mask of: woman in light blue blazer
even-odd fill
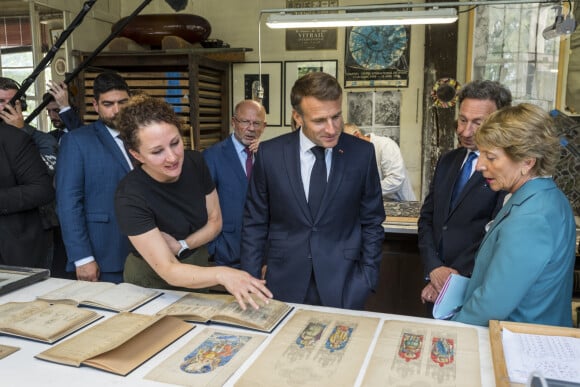
[[[481,171],[491,189],[495,191],[504,190],[508,192],[504,206],[490,224],[476,256],[473,274],[467,288],[462,309],[454,316],[453,320],[471,324],[487,326],[490,320],[502,320],[563,326],[572,326],[571,305],[575,251],[575,225],[573,213],[566,196],[558,189],[551,176],[554,172],[560,155],[559,142],[548,114],[538,107],[528,103],[502,109],[491,115],[482,125],[475,136],[480,155],[476,169]]]

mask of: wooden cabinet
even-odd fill
[[[176,51],[156,51],[121,53],[101,53],[92,60],[89,67],[84,70],[75,81],[78,92],[75,99],[86,124],[99,118],[92,107],[93,94],[92,90],[94,78],[105,69],[119,72],[126,80],[130,88],[136,92],[143,92],[156,97],[162,98],[172,105],[183,122],[181,130],[186,148],[202,150],[224,139],[229,134],[229,95],[230,63],[211,59],[201,55],[194,50],[180,50]],[[75,52],[75,58],[80,64],[90,53]]]
[[[417,245],[417,234],[386,233],[383,244],[382,257],[378,285],[375,293],[370,296],[365,306],[365,310],[377,312],[423,317],[429,317],[426,306],[421,303],[420,296],[425,283],[423,279],[423,267]]]

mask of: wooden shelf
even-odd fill
[[[91,122],[98,118],[91,106],[93,98],[92,88],[95,77],[104,70],[118,71],[125,79],[132,90],[143,92],[149,95],[163,99],[172,105],[183,122],[181,130],[187,148],[202,150],[224,139],[229,134],[229,95],[230,63],[207,58],[207,54],[242,52],[249,49],[188,49],[186,50],[159,50],[119,53],[108,52],[99,54],[91,62],[89,67],[82,72],[76,81],[79,92],[77,103],[86,122]],[[75,57],[79,62],[83,61],[90,53],[75,51]]]

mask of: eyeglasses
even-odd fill
[[[259,129],[262,127],[263,123],[262,121],[255,121],[245,120],[241,120],[234,116],[233,119],[244,129],[250,128],[248,127],[251,125],[252,125],[254,129]]]

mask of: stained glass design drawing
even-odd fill
[[[256,360],[237,382],[235,386],[317,386],[354,385],[379,323],[379,319],[342,314],[297,310],[290,320],[285,324]]]
[[[212,372],[219,367],[225,366],[252,337],[238,335],[218,333],[214,333],[186,356],[180,366],[180,368],[183,372],[197,374]]]
[[[476,387],[481,385],[481,380],[477,331],[472,328],[415,323],[400,321],[385,321],[369,363],[362,385],[367,386],[396,386],[427,385],[441,387]]]
[[[222,386],[235,373],[260,345],[264,340],[266,336],[260,334],[223,330],[217,330],[206,328],[201,331],[182,347],[146,375],[145,379],[177,385],[202,387],[207,386]]]
[[[405,332],[402,335],[401,342],[398,353],[398,356],[406,362],[408,363],[415,360],[419,360],[423,347],[424,335],[420,334],[416,334]]]

